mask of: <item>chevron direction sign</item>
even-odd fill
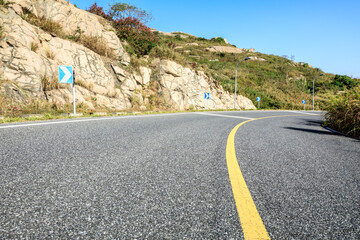
[[[62,83],[73,83],[73,67],[71,66],[59,66],[59,82]]]
[[[206,100],[210,99],[210,93],[205,93],[204,95],[204,99],[208,99]]]

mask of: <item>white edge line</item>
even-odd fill
[[[287,111],[290,112],[299,113],[309,115],[319,116],[322,114],[309,113],[298,111]]]
[[[197,114],[211,116],[223,117],[228,118],[233,118],[242,119],[251,120],[255,118],[241,117],[237,116],[223,115],[219,114],[205,113],[197,112],[199,113],[195,113]]]
[[[57,121],[46,122],[34,123],[22,124],[12,125],[0,126],[0,129],[13,128],[25,127],[36,126],[47,125],[64,124],[71,123],[86,122],[95,121],[110,120],[125,119],[141,117],[152,117],[171,116],[185,114],[190,114],[188,113],[172,113],[168,114],[163,114],[145,115],[141,115],[123,116],[105,117],[101,117],[82,119],[69,120]]]

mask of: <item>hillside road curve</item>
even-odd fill
[[[254,220],[250,213],[242,217],[239,213],[248,211],[235,192],[249,191],[251,201],[267,236],[273,239],[360,239],[360,141],[335,134],[321,127],[322,112],[284,111],[237,111],[233,112],[208,112],[76,119],[6,124],[0,124],[0,239],[236,239],[250,239],[244,222]],[[232,177],[227,152],[231,144],[237,156],[230,161],[242,172]],[[234,190],[233,179],[244,178],[245,186]]]

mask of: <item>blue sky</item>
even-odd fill
[[[96,2],[106,10],[110,4],[116,2],[124,2],[138,7],[152,14],[153,20],[146,25],[167,32],[180,31],[192,34],[199,37],[211,38],[219,36],[227,39],[230,43],[242,48],[255,48],[257,52],[268,54],[294,56],[296,62],[305,62],[326,72],[360,78],[360,0],[303,0],[299,1],[291,0],[186,0],[180,1],[158,0],[105,0]],[[80,0],[70,0],[71,4],[76,4],[79,8],[87,9],[96,1]]]

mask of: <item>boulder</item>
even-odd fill
[[[142,78],[141,84],[146,85],[148,85],[151,79],[151,75],[152,71],[150,68],[140,66],[140,71]]]

